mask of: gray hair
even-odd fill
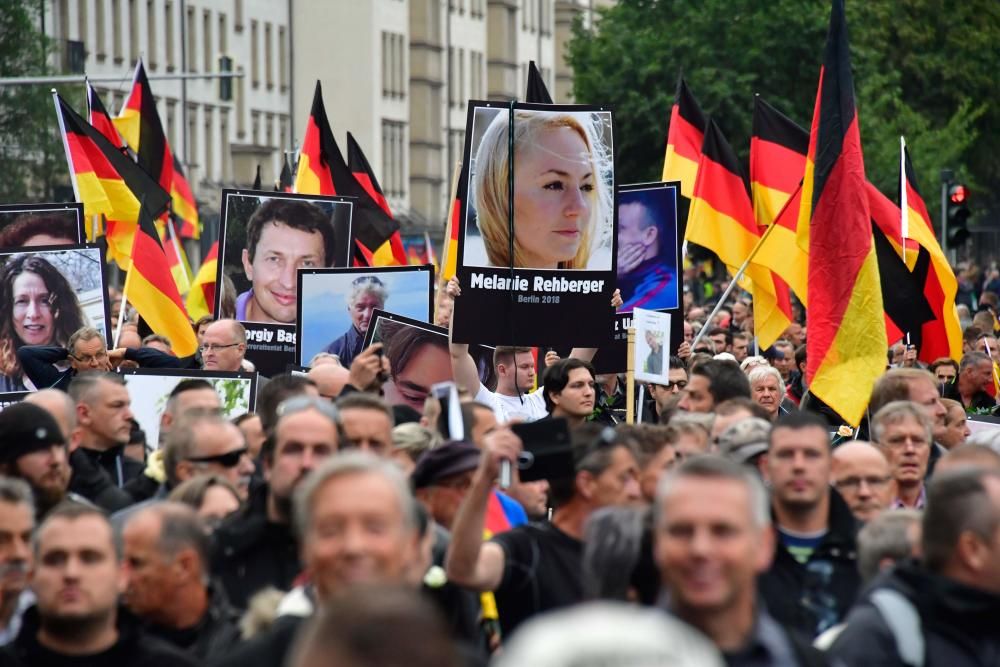
[[[160,555],[174,557],[184,548],[191,548],[198,558],[203,582],[208,583],[211,559],[211,540],[204,521],[193,508],[183,503],[171,501],[155,502],[145,509],[133,513],[127,518],[126,527],[139,517],[148,513],[156,516],[161,520],[157,544]]]
[[[391,461],[378,458],[366,452],[352,450],[331,456],[309,474],[295,491],[293,512],[295,528],[300,540],[304,540],[313,518],[315,496],[332,480],[346,476],[362,474],[372,474],[380,477],[392,487],[398,499],[405,526],[410,530],[415,530],[418,525],[416,503],[406,478],[398,466]]]
[[[922,511],[909,509],[902,509],[884,512],[866,524],[859,533],[857,538],[858,550],[858,569],[864,581],[870,581],[881,571],[881,562],[885,559],[891,559],[894,563],[912,556],[915,543],[910,532],[911,526],[920,524],[922,517]]]
[[[968,368],[973,367],[984,362],[988,362],[992,363],[992,359],[985,353],[977,351],[973,351],[965,354],[961,359],[959,371],[963,371]]]
[[[591,514],[584,526],[582,567],[584,594],[587,599],[612,599],[626,601],[633,571],[640,558],[644,519],[647,511],[633,507],[610,506],[602,508]]]
[[[683,479],[716,479],[736,481],[745,485],[749,496],[749,508],[754,525],[759,528],[768,528],[771,524],[771,513],[769,496],[757,474],[748,467],[714,455],[705,455],[690,458],[666,474],[659,482],[656,495],[655,516],[657,524],[663,519],[665,502],[674,491],[678,482]]]
[[[754,367],[748,374],[748,380],[751,386],[751,391],[754,384],[763,380],[768,377],[772,377],[776,379],[778,384],[779,400],[785,395],[786,389],[784,382],[779,371],[770,365]]]
[[[217,413],[195,408],[185,413],[171,428],[165,438],[163,446],[163,461],[167,479],[173,486],[181,483],[176,474],[176,467],[182,462],[196,455],[197,438],[196,430],[205,426],[214,426],[222,428],[233,426],[229,420]]]
[[[911,401],[900,400],[891,402],[883,406],[871,419],[871,429],[874,440],[881,445],[886,431],[887,427],[908,418],[915,420],[924,430],[928,444],[932,443],[932,428],[931,423],[921,407],[917,404]]]
[[[67,389],[69,396],[78,404],[82,403],[89,404],[93,399],[93,395],[99,385],[103,381],[122,386],[126,385],[125,377],[113,372],[96,370],[79,373],[74,376]]]
[[[10,504],[20,504],[28,506],[33,517],[35,516],[35,505],[32,491],[28,483],[18,478],[0,476],[0,501]]]

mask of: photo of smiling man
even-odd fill
[[[235,319],[246,322],[294,324],[296,320],[297,296],[297,273],[299,269],[345,266],[348,260],[350,237],[350,204],[346,202],[285,197],[269,197],[231,192],[226,199],[226,240],[230,246],[224,254],[226,259],[224,269],[234,281],[238,290]]]

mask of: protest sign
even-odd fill
[[[15,352],[23,345],[65,346],[73,332],[85,326],[96,328],[106,339],[110,340],[110,316],[106,281],[103,244],[77,244],[73,245],[32,247],[30,252],[0,251],[0,391],[22,391],[28,388]]]
[[[353,205],[349,199],[341,197],[233,190],[223,190],[218,278],[216,313],[221,317],[234,317],[247,327],[247,357],[264,376],[280,373],[287,364],[295,361],[295,328],[297,303],[297,270],[304,268],[344,267],[349,265],[352,245],[351,220]],[[226,312],[227,295],[229,303],[235,302],[234,312]],[[231,279],[231,288],[225,284],[224,277]]]
[[[635,330],[635,380],[664,385],[669,384],[669,352],[665,343],[670,340],[671,328],[671,313],[659,312],[636,308],[632,311],[632,323]]]
[[[572,345],[598,345],[606,339],[612,314],[609,304],[614,288],[616,211],[614,205],[613,127],[611,110],[599,107],[515,104],[512,117],[510,104],[473,101],[469,103],[465,151],[468,195],[462,202],[457,274],[462,292],[455,305],[453,335],[456,342],[531,345],[549,345],[566,341]],[[510,173],[514,183],[511,197]]]
[[[22,392],[6,392],[0,393],[0,411],[16,403],[23,401],[31,392],[24,391]]]
[[[0,248],[20,248],[42,246],[76,245],[86,241],[83,216],[83,205],[77,202],[69,203],[0,205]]]
[[[433,294],[434,267],[422,266],[346,268],[340,269],[303,269],[298,272],[298,364],[305,366],[318,353],[327,352],[338,355],[342,365],[349,368],[355,356],[360,353],[375,310],[389,311],[419,321],[430,322]]]
[[[454,380],[448,343],[447,329],[396,314],[375,310],[364,341],[364,348],[379,341],[384,344],[383,353],[390,364],[390,376],[382,387],[385,399],[391,405],[407,405],[420,412],[433,385]],[[477,366],[482,384],[488,388],[496,386],[492,361],[493,349],[479,345],[470,345],[470,352]]]
[[[187,369],[157,369],[136,368],[119,370],[125,380],[131,403],[131,412],[146,434],[149,449],[158,448],[160,419],[171,391],[184,379],[203,379],[211,383],[218,393],[222,406],[222,414],[228,420],[254,410],[256,398],[257,374]]]

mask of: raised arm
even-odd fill
[[[469,344],[454,343],[452,339],[452,330],[455,319],[453,315],[449,325],[449,347],[454,380],[459,387],[467,391],[469,395],[474,397],[479,393],[481,385],[478,370],[475,362],[469,352]],[[447,284],[445,288],[448,294],[454,299],[460,295],[461,291],[457,279],[453,277]]]
[[[500,428],[485,436],[479,465],[471,486],[461,504],[452,527],[452,536],[445,562],[448,579],[463,587],[478,591],[493,591],[499,587],[503,579],[505,560],[503,548],[494,542],[483,542],[483,536],[487,507],[502,460],[516,461],[522,447],[520,439],[508,428]]]
[[[26,376],[38,390],[51,387],[62,378],[63,373],[54,367],[54,363],[67,359],[69,355],[67,350],[60,346],[21,346],[16,353],[17,357]]]

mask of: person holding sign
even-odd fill
[[[368,330],[374,309],[383,310],[389,295],[386,285],[375,275],[366,275],[356,278],[351,284],[351,290],[347,298],[347,309],[351,319],[351,325],[345,333],[325,347],[323,351],[338,356],[343,367],[349,367],[356,356],[362,352],[365,335]]]
[[[236,320],[295,324],[297,303],[297,270],[301,268],[326,267],[332,264],[336,255],[337,240],[328,216],[322,209],[307,201],[274,198],[267,201],[256,210],[247,224],[246,247],[242,252],[242,264],[247,278],[252,284],[251,289],[238,295],[236,302]]]
[[[610,185],[612,158],[602,141],[598,115],[585,113],[548,112],[515,110],[513,143],[516,174],[514,181],[514,257],[510,256],[508,191],[509,157],[509,112],[498,113],[486,130],[476,153],[473,187],[477,221],[489,265],[544,269],[592,269],[592,252],[612,230],[613,194]]]
[[[623,291],[625,302],[619,311],[629,312],[638,307],[650,310],[676,308],[678,304],[675,258],[671,256],[669,232],[665,229],[666,223],[665,217],[656,210],[657,201],[643,191],[635,191],[622,194],[632,196],[635,200],[620,204],[619,211],[617,276],[619,288]]]

